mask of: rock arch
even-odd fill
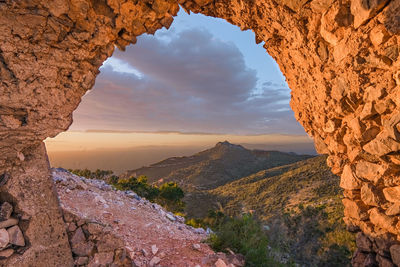
[[[359,231],[357,242],[359,248],[353,263],[360,266],[376,262],[383,266],[391,266],[392,262],[400,265],[400,207],[398,203],[400,199],[400,61],[399,56],[400,34],[400,0],[394,0],[134,0],[2,0],[0,7],[0,201],[11,201],[24,223],[22,227],[27,241],[26,249],[2,263],[14,266],[36,264],[54,266],[72,266],[72,259],[61,214],[49,173],[49,167],[43,142],[45,138],[54,136],[68,128],[72,121],[72,112],[78,105],[82,96],[93,86],[100,66],[113,53],[115,46],[121,49],[136,41],[136,37],[144,33],[154,33],[157,29],[170,26],[181,5],[187,11],[222,18],[244,30],[251,29],[256,33],[256,42],[265,41],[265,48],[280,66],[292,91],[291,104],[297,119],[314,139],[318,150],[329,155],[328,162],[334,173],[341,175],[341,185],[345,190],[345,220],[350,230]]]

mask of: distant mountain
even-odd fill
[[[327,165],[325,156],[317,156],[299,155],[274,151],[250,150],[239,145],[235,145],[228,142],[220,142],[214,147],[191,156],[170,158],[149,166],[127,172],[124,176],[131,176],[146,175],[151,182],[158,183],[169,181],[177,181],[185,191],[186,215],[193,218],[203,218],[207,216],[209,210],[219,210],[226,214],[233,216],[251,212],[264,223],[269,235],[271,251],[282,262],[293,262],[301,266],[349,266],[352,252],[355,248],[354,236],[347,231],[343,219],[343,207],[341,203],[342,192],[339,186],[339,178],[331,173]]]
[[[220,186],[257,172],[263,170],[300,161],[313,157],[308,155],[298,155],[294,153],[287,153],[275,151],[249,150],[242,146],[229,143],[227,141],[217,143],[215,147],[198,153],[188,157],[173,157],[151,165],[127,172],[120,177],[124,177],[146,175],[151,183],[173,181],[177,182],[187,191],[194,191],[214,189]]]

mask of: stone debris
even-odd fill
[[[152,245],[151,248],[153,256],[154,255],[156,255],[159,249],[158,249],[156,245]]]
[[[53,169],[52,172],[63,211],[68,235],[76,266],[131,266],[132,262],[136,266],[194,266],[198,264],[205,267],[212,266],[221,257],[224,262],[231,263],[237,258],[230,258],[221,253],[215,253],[205,244],[201,250],[200,242],[207,238],[206,230],[200,228],[196,229],[184,224],[184,218],[165,211],[162,207],[143,198],[138,198],[136,194],[130,191],[118,191],[101,181],[88,179],[74,175],[62,169]],[[196,247],[198,252],[192,253]],[[86,186],[76,186],[82,183]]]
[[[9,234],[7,230],[5,229],[0,229],[0,248],[2,248],[6,247],[9,243]]]
[[[199,251],[201,247],[200,244],[193,244],[193,246],[192,246],[194,250],[195,250]]]
[[[19,246],[25,246],[25,242],[24,237],[20,228],[16,225],[12,227],[7,229],[9,236],[10,241],[9,239],[10,244],[16,245]]]
[[[0,259],[3,258],[7,258],[13,255],[14,254],[14,250],[12,249],[4,249],[6,250],[1,250],[0,253]]]
[[[0,259],[5,259],[10,257],[14,254],[15,250],[19,250],[20,248],[25,246],[25,239],[23,234],[19,226],[18,227],[19,220],[13,217],[12,218],[14,209],[12,205],[7,202],[3,202],[0,207]]]

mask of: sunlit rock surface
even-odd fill
[[[25,234],[29,241],[27,250],[20,255],[11,256],[5,264],[28,265],[33,262],[54,265],[72,265],[72,258],[64,226],[50,177],[46,155],[42,142],[45,138],[66,130],[72,122],[72,112],[78,105],[82,96],[93,86],[99,68],[106,58],[112,55],[115,46],[122,49],[144,33],[153,33],[162,27],[169,27],[181,4],[185,10],[225,19],[243,29],[252,29],[256,34],[256,42],[265,41],[265,48],[278,63],[292,90],[291,104],[297,119],[314,139],[318,151],[329,154],[328,163],[335,174],[341,174],[344,180],[342,184],[345,189],[345,221],[353,231],[361,231],[372,243],[370,251],[358,250],[353,265],[399,264],[399,216],[393,207],[399,201],[397,188],[400,184],[399,164],[400,78],[399,44],[400,40],[400,0],[363,1],[359,0],[338,1],[330,0],[287,0],[283,1],[263,0],[248,1],[242,0],[148,0],[144,1],[104,0],[100,1],[78,0],[16,0],[0,1],[0,179],[0,201],[7,201],[17,206],[18,212],[29,216],[30,221]],[[43,237],[43,230],[52,233]]]

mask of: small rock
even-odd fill
[[[215,262],[215,266],[218,267],[227,267],[226,263],[221,259],[219,259]]]
[[[142,249],[142,253],[145,257],[149,256],[149,254],[146,249]]]
[[[2,229],[0,229],[0,249],[6,247],[8,245],[9,241],[9,235],[7,231],[8,230]]]
[[[171,215],[173,214],[167,213],[166,216],[169,220],[173,222],[177,220],[176,219],[175,216]]]
[[[386,211],[386,215],[390,216],[394,216],[400,214],[400,203],[395,203],[390,206],[389,207]]]
[[[6,202],[5,202],[1,205],[0,210],[0,221],[3,221],[9,219],[13,210],[13,207],[10,203]]]
[[[194,250],[198,250],[199,251],[201,247],[200,244],[193,244],[192,246]]]
[[[341,177],[340,183],[340,187],[349,190],[360,189],[361,185],[360,181],[356,178],[350,166],[351,165],[346,165],[343,170]]]
[[[152,245],[151,248],[153,256],[154,255],[156,255],[159,249],[158,249],[156,245]]]
[[[19,246],[25,246],[25,242],[23,234],[19,227],[16,225],[8,229],[7,230],[7,231],[9,235],[10,243]]]
[[[96,253],[93,260],[90,262],[93,263],[96,267],[96,264],[99,264],[101,266],[109,266],[113,261],[114,253],[112,252],[108,252],[106,253]]]
[[[397,187],[391,187],[383,189],[383,192],[385,197],[389,202],[393,202],[395,203],[400,201],[400,186],[395,186]]]
[[[11,218],[10,219],[0,222],[0,229],[3,228],[7,228],[18,224],[19,221],[17,220],[19,219]]]
[[[67,230],[68,232],[72,232],[76,230],[77,228],[76,224],[74,222],[70,222],[72,223],[69,223]]]
[[[84,265],[88,264],[89,260],[89,258],[87,257],[78,257],[75,261],[75,265]]]
[[[12,249],[6,249],[1,251],[0,252],[0,259],[3,258],[7,258],[11,256],[14,252],[14,250]]]
[[[162,260],[158,257],[153,257],[150,262],[150,264],[149,262],[150,267],[152,267],[160,262]]]

